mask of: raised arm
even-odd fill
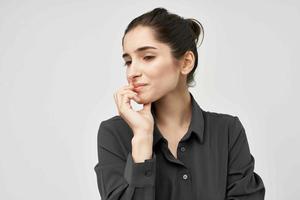
[[[156,154],[153,152],[152,158],[143,160],[145,162],[135,162],[132,152],[128,152],[126,159],[122,155],[121,145],[119,144],[112,127],[101,123],[98,133],[98,162],[94,169],[96,173],[99,192],[102,200],[131,200],[135,199],[142,200],[154,200],[155,196]]]

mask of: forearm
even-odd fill
[[[105,123],[101,123],[98,134],[98,157],[99,161],[95,167],[95,171],[97,175],[98,188],[100,193],[101,199],[106,200],[155,200],[155,187],[156,165],[156,155],[154,151],[152,155],[152,143],[153,139],[147,135],[147,137],[140,137],[145,135],[140,134],[132,140],[133,150],[137,164],[133,159],[132,152],[128,150],[126,160],[122,159],[122,155],[120,153],[120,143],[112,136],[120,133],[114,133],[115,129],[111,126],[104,126]],[[142,133],[150,133],[150,131],[145,131]]]

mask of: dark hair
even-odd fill
[[[187,84],[189,88],[195,86],[190,84],[195,82],[194,77],[194,73],[197,67],[198,63],[198,54],[196,44],[198,43],[199,35],[202,34],[202,38],[200,46],[204,38],[204,32],[202,24],[197,20],[193,18],[184,18],[170,12],[164,8],[158,7],[150,11],[145,13],[135,18],[130,22],[125,31],[122,40],[122,47],[123,45],[123,41],[126,33],[138,26],[145,26],[149,27],[153,29],[155,34],[154,38],[158,41],[169,45],[172,50],[171,52],[174,58],[178,60],[189,50],[191,50],[195,57],[195,62],[194,67],[191,72],[187,76]]]

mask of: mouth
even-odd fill
[[[140,85],[134,86],[134,88],[133,89],[137,92],[141,91],[147,84],[142,84],[144,85]]]

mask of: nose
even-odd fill
[[[127,74],[127,78],[129,83],[130,83],[134,82],[134,78],[135,80],[137,76],[138,78],[141,74],[137,69],[137,67],[134,67],[132,64],[128,69]]]

